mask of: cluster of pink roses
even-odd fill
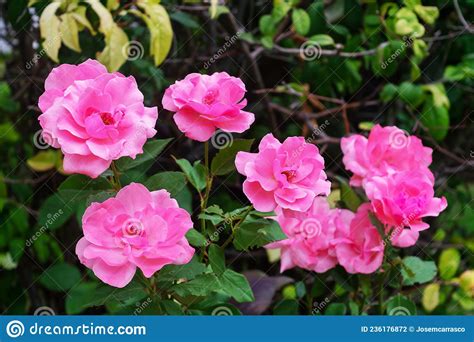
[[[360,206],[355,214],[346,209],[331,209],[325,197],[331,190],[324,171],[324,161],[315,145],[306,143],[303,137],[291,137],[280,143],[270,133],[261,140],[258,153],[239,152],[236,159],[237,170],[247,177],[243,186],[244,192],[256,209],[263,211],[275,210],[277,220],[288,238],[266,246],[270,248],[281,248],[281,271],[297,266],[306,269],[322,273],[340,264],[350,273],[372,273],[380,267],[383,260],[385,241],[368,216],[373,213],[385,227],[386,233],[394,246],[405,247],[413,245],[419,236],[419,231],[429,227],[421,218],[428,216],[436,216],[447,207],[446,200],[434,197],[434,178],[428,167],[431,162],[431,149],[424,147],[418,138],[408,136],[401,130],[395,127],[383,127],[376,125],[367,139],[359,134],[341,140],[345,167],[354,173],[350,184],[364,187],[370,202]]]
[[[329,195],[331,186],[324,171],[324,160],[316,146],[306,142],[303,137],[289,137],[282,143],[269,134],[262,139],[257,153],[238,152],[235,162],[238,172],[246,176],[242,190],[258,211],[275,211],[277,220],[288,238],[266,247],[281,248],[281,271],[297,266],[322,273],[340,264],[350,273],[373,273],[382,263],[385,243],[378,230],[370,221],[372,212],[384,226],[387,234],[395,246],[406,247],[415,244],[420,231],[429,227],[421,218],[438,215],[447,205],[446,200],[434,197],[434,177],[428,168],[431,161],[431,149],[424,147],[418,138],[407,136],[399,128],[374,126],[368,138],[358,135],[342,139],[343,161],[347,169],[354,173],[350,184],[363,187],[370,202],[360,206],[356,213],[343,209],[331,209],[325,196]],[[38,102],[43,113],[39,118],[43,131],[54,148],[61,148],[64,155],[64,170],[68,173],[79,173],[95,178],[108,169],[113,161],[125,156],[133,158],[142,153],[145,142],[156,134],[157,108],[144,107],[143,97],[133,77],[126,77],[119,73],[110,73],[97,61],[89,60],[79,65],[62,65],[54,69],[46,80],[44,93]],[[131,282],[138,266],[147,278],[168,264],[183,264],[190,261],[195,252],[184,236],[193,225],[190,216],[165,190],[150,192],[143,185],[132,183],[119,191],[116,197],[88,206],[82,220],[84,236],[77,244],[76,251],[80,261],[106,283],[119,288]],[[189,138],[206,142],[217,129],[240,133],[248,129],[254,121],[254,114],[242,110],[246,105],[245,86],[241,80],[224,73],[209,75],[190,74],[167,89],[162,101],[164,108],[175,113],[173,117],[179,129]]]
[[[133,158],[142,153],[145,142],[156,134],[155,126],[158,116],[157,107],[149,108],[144,106],[144,99],[133,77],[126,77],[117,72],[109,73],[103,65],[93,59],[78,65],[63,64],[53,70],[45,81],[45,93],[39,98],[39,106],[43,114],[39,117],[43,138],[55,148],[61,148],[64,155],[64,169],[66,173],[77,173],[96,178],[109,168],[113,161],[125,156]],[[184,264],[190,261],[195,252],[185,237],[186,232],[194,226],[190,216],[165,190],[149,192],[143,185],[132,183],[119,191],[116,196],[101,203],[92,203],[86,210],[82,219],[83,236],[76,245],[76,252],[81,262],[93,270],[94,274],[105,283],[117,287],[123,287],[131,281],[138,266],[146,277],[150,277],[164,266],[170,264]],[[163,99],[163,107],[176,113],[173,119],[186,136],[199,141],[207,141],[217,128],[230,132],[244,132],[254,120],[254,114],[242,110],[246,104],[244,97],[246,90],[242,81],[225,73],[216,73],[211,76],[192,74],[168,88]]]
[[[414,245],[418,239],[420,231],[427,229],[429,225],[421,220],[425,217],[436,216],[447,207],[447,199],[434,197],[434,176],[428,167],[431,163],[432,149],[423,146],[421,140],[396,127],[382,127],[378,125],[372,129],[368,138],[358,135],[342,139],[341,146],[344,153],[343,161],[347,169],[354,173],[350,183],[356,186],[362,186],[371,203],[372,209],[378,219],[385,227],[386,233],[390,238],[393,245],[399,247],[408,247]]]

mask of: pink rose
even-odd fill
[[[281,144],[272,134],[268,134],[260,141],[258,153],[238,152],[235,162],[238,172],[247,177],[243,184],[243,191],[255,208],[260,211],[271,211],[278,207],[284,209],[289,209],[297,211],[305,211],[310,208],[315,197],[319,195],[328,195],[330,191],[330,182],[326,180],[326,175],[324,171],[324,160],[316,146],[305,142],[304,137],[289,137]]]
[[[344,154],[343,161],[346,168],[354,173],[351,179],[351,185],[356,186],[361,186],[367,180],[374,176],[383,176],[406,170],[421,169],[427,169],[432,160],[432,149],[424,147],[420,139],[414,136],[409,136],[402,130],[393,126],[383,127],[377,125],[372,128],[368,138],[357,134],[341,139],[341,148]]]
[[[332,242],[334,239],[336,229],[335,220],[338,215],[345,215],[346,212],[353,216],[350,211],[339,209],[330,209],[329,205],[325,197],[316,197],[310,209],[305,212],[299,212],[288,210],[284,210],[277,216],[277,220],[288,239],[276,242],[265,247],[272,249],[275,248],[281,248],[281,272],[294,267],[298,267],[319,273],[323,273],[337,265],[336,253]]]
[[[432,216],[436,216],[447,207],[447,202],[445,198],[435,198],[432,181],[433,177],[431,173],[414,170],[415,171],[407,171],[384,177],[373,177],[370,181],[366,183],[365,189],[368,197],[371,201],[373,209],[377,217],[383,224],[387,225],[387,233],[391,234],[392,242],[395,246],[402,247],[406,247],[414,245],[419,236],[419,231],[429,228],[428,224],[422,221],[422,217]],[[403,229],[406,227],[410,229]]]
[[[185,237],[186,232],[194,226],[187,211],[179,207],[177,203],[166,190],[150,192],[141,184],[132,183],[118,192],[117,196],[102,203],[94,203],[89,206],[84,214],[82,221],[84,237],[80,239],[76,247],[76,252],[82,264],[91,269],[97,277],[107,284],[121,288],[128,284],[134,276],[137,267],[141,269],[145,277],[150,277],[164,266],[170,264],[185,264],[189,262],[194,254],[194,250],[189,244]]]
[[[82,64],[76,65],[63,64],[52,70],[45,82],[45,91],[39,100],[39,106],[43,113],[38,119],[43,130],[43,138],[56,148],[61,148],[64,155],[64,170],[68,173],[79,173],[87,175],[93,178],[97,177],[109,167],[112,161],[125,156],[135,158],[137,154],[143,153],[143,146],[147,139],[155,135],[156,131],[154,128],[158,115],[156,107],[150,108],[144,106],[143,95],[139,90],[133,77],[125,77],[119,73],[108,73],[104,66],[94,60],[88,60]]]
[[[370,205],[366,203],[360,206],[355,215],[351,214],[341,215],[336,218],[336,238],[333,242],[335,246],[337,258],[340,265],[342,265],[348,273],[356,273],[369,274],[375,272],[382,264],[384,252],[384,246],[383,241],[376,227],[371,224],[368,214],[370,211]]]
[[[248,129],[254,121],[254,114],[242,110],[248,102],[243,98],[246,91],[244,83],[238,78],[230,76],[224,72],[207,75],[193,73],[186,76],[184,80],[178,81],[166,90],[162,102],[164,108],[175,113],[173,117],[178,128],[189,138],[199,141],[206,141],[212,136],[217,128],[227,132],[241,133]]]

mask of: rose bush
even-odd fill
[[[467,2],[437,4],[404,0],[387,3],[292,1],[185,4],[175,1],[46,1],[5,1],[0,14],[5,29],[0,67],[0,186],[0,307],[5,314],[30,314],[46,306],[58,314],[170,315],[273,314],[277,315],[464,314],[472,312],[473,198],[471,137],[472,65],[469,23],[464,20],[473,10]]]

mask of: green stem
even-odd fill
[[[204,144],[204,156],[206,172],[207,176],[206,177],[206,186],[204,196],[201,196],[201,212],[203,212],[207,207],[207,205],[209,197],[213,182],[213,176],[210,169],[209,164],[209,143],[207,140]],[[201,232],[204,233],[205,231],[205,227],[206,223],[204,219],[201,219]]]
[[[244,213],[242,217],[235,226],[233,226],[231,235],[230,235],[221,247],[222,248],[224,248],[233,240],[235,233],[239,227],[244,221],[247,217],[249,213],[253,210],[253,206],[249,206],[247,210]]]
[[[111,164],[111,169],[113,173],[114,185],[115,190],[118,191],[122,188],[120,180],[120,173],[117,168],[114,161]]]

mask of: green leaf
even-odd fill
[[[423,107],[421,117],[420,115],[420,120],[424,126],[428,129],[429,133],[438,141],[442,141],[446,136],[448,132],[450,123],[450,119],[448,109],[444,107],[435,106],[434,101],[432,96],[429,96],[425,103]]]
[[[273,38],[269,36],[264,36],[266,37],[262,37],[260,41],[263,46],[268,49],[272,49],[274,45]]]
[[[0,213],[2,212],[4,204],[5,198],[6,200],[8,196],[6,183],[5,182],[4,177],[1,171],[0,172]]]
[[[206,265],[202,263],[198,260],[197,256],[194,256],[192,260],[188,263],[183,265],[168,265],[163,267],[159,272],[158,281],[176,281],[182,279],[191,280],[202,274],[206,271]]]
[[[188,241],[192,246],[197,247],[202,247],[207,246],[208,242],[208,240],[199,232],[195,229],[192,229],[187,232],[186,237]]]
[[[235,248],[238,250],[247,250],[253,247],[261,247],[272,242],[282,240],[287,238],[278,223],[274,220],[270,220],[258,218],[248,217],[236,230],[233,243]]]
[[[189,212],[192,212],[192,195],[187,185],[187,180],[185,174],[181,172],[166,171],[164,172],[158,173],[150,177],[144,184],[150,191],[154,191],[164,189],[170,192],[172,198],[176,199],[181,207],[185,209]]]
[[[440,285],[438,284],[430,284],[424,288],[423,293],[422,300],[422,304],[425,310],[429,312],[433,311],[439,304],[440,296]]]
[[[265,36],[270,36],[270,37],[274,35],[276,31],[276,24],[274,20],[271,15],[264,15],[260,17],[259,22],[259,28],[261,33]]]
[[[213,159],[211,165],[211,170],[212,174],[219,176],[228,174],[234,170],[235,166],[235,158],[238,152],[241,151],[248,152],[253,144],[254,139],[235,139],[232,144],[220,150],[217,154]]]
[[[437,7],[433,6],[429,6],[415,5],[414,10],[419,17],[426,23],[430,25],[434,24],[439,15],[439,11]]]
[[[197,276],[193,279],[187,282],[178,284],[172,287],[172,291],[178,295],[183,297],[190,296],[207,296],[213,292],[221,290],[221,285],[217,277],[213,274],[202,274]]]
[[[388,315],[393,316],[407,316],[416,315],[417,311],[416,310],[416,305],[410,300],[406,297],[402,295],[398,294],[387,301],[386,306],[386,311]]]
[[[285,299],[280,301],[274,306],[273,313],[275,315],[298,315],[299,313],[299,304],[297,300]]]
[[[182,307],[176,302],[172,300],[160,300],[160,305],[162,309],[165,314],[175,316],[184,315],[184,313]]]
[[[39,210],[38,225],[40,227],[39,231],[52,230],[56,229],[60,227],[69,220],[69,219],[74,213],[77,207],[77,202],[74,197],[77,192],[59,192],[51,196],[44,201]]]
[[[398,88],[399,95],[401,100],[407,104],[413,109],[417,107],[424,101],[425,97],[424,91],[423,91],[422,87],[413,84],[409,82],[403,82]]]
[[[18,111],[19,107],[19,103],[12,99],[11,89],[8,83],[0,80],[0,109],[5,112],[12,113]],[[0,126],[0,140],[14,142],[19,139],[19,134],[15,129],[15,125],[8,121],[1,123]]]
[[[175,12],[170,14],[170,18],[173,20],[178,22],[184,26],[189,28],[192,29],[198,29],[200,26],[198,21],[196,21],[195,17],[185,12]]]
[[[335,45],[335,43],[332,37],[328,35],[322,34],[316,34],[318,35],[314,35],[309,38],[308,37],[308,41],[316,44],[322,47],[325,46],[331,46]]]
[[[196,161],[193,166],[188,160],[184,159],[174,159],[178,165],[182,170],[188,179],[191,184],[199,191],[203,190],[206,186],[206,171],[204,166],[198,161]]]
[[[116,166],[120,171],[124,171],[132,169],[137,167],[149,161],[153,160],[162,152],[172,139],[160,139],[148,141],[144,146],[143,149],[143,154],[138,155],[135,159],[128,157],[124,157],[116,161]]]
[[[449,280],[453,278],[456,274],[461,262],[461,257],[460,253],[457,249],[453,248],[448,248],[450,249],[443,250],[439,258],[438,264],[440,276],[443,280]]]
[[[402,8],[395,14],[395,31],[398,35],[403,36],[410,36],[418,38],[423,36],[425,32],[424,26],[420,24],[416,15],[413,11],[407,8]]]
[[[65,300],[65,306],[66,314],[70,315],[74,315],[78,314],[92,306],[87,304],[90,303],[94,295],[94,293],[99,284],[91,282],[85,282],[73,287],[68,293]]]
[[[217,245],[215,244],[211,244],[208,251],[209,255],[209,262],[214,273],[219,276],[226,270],[225,263],[225,259],[224,250]]]
[[[223,14],[230,13],[230,9],[226,6],[220,5],[216,5],[214,8],[212,7],[209,8],[210,15],[212,19],[216,19],[220,17],[219,16]],[[216,1],[215,1],[216,3],[218,2]]]
[[[447,96],[446,90],[443,84],[441,83],[437,83],[433,84],[423,85],[423,89],[432,94],[432,97],[434,106],[439,107],[444,107],[448,109],[450,108],[450,102],[448,97]]]
[[[437,271],[435,263],[432,261],[424,261],[417,257],[414,256],[404,257],[401,272],[403,279],[403,284],[410,286],[416,284],[422,284],[431,281],[436,275]]]
[[[397,95],[398,91],[398,87],[395,85],[391,83],[387,83],[383,88],[380,94],[380,99],[385,103],[386,103],[394,99]]]
[[[295,29],[297,33],[304,36],[305,35],[309,32],[311,24],[311,20],[309,15],[308,14],[304,9],[296,8],[292,10],[292,22]]]
[[[225,271],[219,278],[222,288],[225,292],[234,298],[238,303],[245,302],[251,302],[255,300],[252,290],[245,276],[230,269],[226,269]]]
[[[275,0],[274,2],[274,6],[271,13],[271,16],[274,21],[275,26],[276,25],[287,15],[291,8],[291,5],[287,2],[289,1],[279,1],[278,4]]]
[[[98,287],[93,293],[93,297],[89,300],[84,302],[84,306],[85,305],[89,307],[94,306],[99,306],[106,305],[113,302],[114,305],[122,307],[133,305],[142,300],[148,296],[148,294],[143,286],[143,284],[133,279],[130,283],[123,288],[117,288],[105,285]]]
[[[81,52],[79,41],[79,29],[76,21],[74,17],[71,13],[65,13],[60,16],[61,23],[60,24],[60,31],[62,42],[69,48],[77,52]]]
[[[345,304],[341,303],[330,303],[324,312],[324,315],[345,315],[347,311]]]
[[[362,201],[355,191],[343,178],[339,177],[337,177],[337,178],[340,183],[341,189],[341,193],[340,195],[341,199],[347,208],[354,212],[355,212],[362,202]]]
[[[46,6],[41,15],[39,22],[41,36],[44,40],[42,45],[44,50],[49,57],[55,62],[59,62],[58,55],[59,50],[61,45],[60,21],[56,14],[57,11],[61,5],[61,2],[52,2]]]
[[[79,271],[75,266],[65,263],[59,263],[49,268],[41,274],[39,280],[42,285],[48,289],[52,291],[66,291],[70,289],[74,286],[78,284],[81,279],[81,275]]]

